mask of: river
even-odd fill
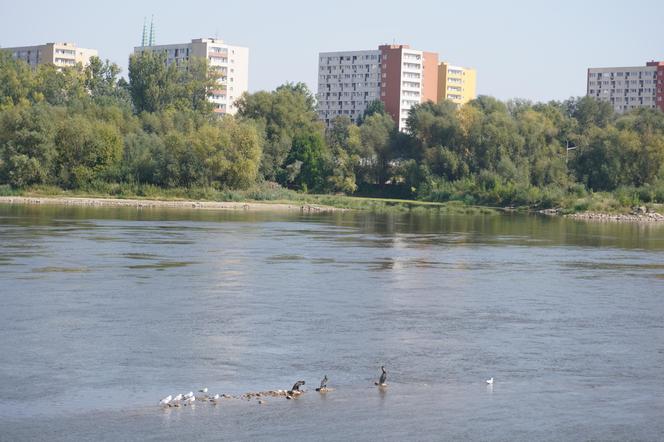
[[[350,212],[326,214],[261,213],[155,209],[0,206],[0,440],[276,440],[662,440],[664,436],[664,225],[600,224],[528,215],[444,215],[426,212],[378,214]],[[203,402],[191,407],[161,409],[157,404],[163,396],[208,387],[211,393],[241,394],[245,392],[288,388],[298,379],[306,380],[307,392],[298,399],[268,398],[261,406],[255,401],[229,400],[215,406]],[[322,395],[312,390],[326,373],[335,391]],[[381,365],[387,366],[388,388],[375,388]]]

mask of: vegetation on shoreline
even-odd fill
[[[0,194],[58,194],[166,199],[288,201],[378,210],[415,207],[452,208],[481,206],[532,209],[563,208],[565,212],[587,211],[623,212],[636,205],[664,203],[664,112],[642,109],[620,116],[614,114],[610,105],[587,98],[536,104],[523,101],[503,102],[484,96],[458,109],[453,103],[424,103],[413,108],[408,117],[408,133],[399,132],[378,101],[357,122],[340,115],[327,131],[317,118],[314,97],[303,84],[285,84],[274,91],[245,94],[238,102],[238,116],[218,118],[206,98],[215,83],[215,73],[209,71],[205,61],[192,60],[189,66],[165,66],[162,53],[131,56],[128,83],[119,77],[119,67],[95,58],[87,68],[58,69],[46,65],[34,70],[0,50]],[[577,149],[567,152],[568,143]]]
[[[0,185],[0,196],[44,197],[49,198],[70,197],[93,198],[139,199],[166,201],[250,202],[301,205],[321,205],[344,209],[379,212],[427,211],[460,214],[494,214],[498,211],[494,208],[479,206],[469,206],[461,202],[438,203],[413,200],[359,197],[341,195],[303,193],[277,186],[256,186],[248,189],[236,190],[218,189],[210,187],[204,188],[163,188],[152,186],[123,185],[112,183],[100,188],[94,188],[65,190],[54,186],[32,186],[24,188],[13,188],[7,185]]]

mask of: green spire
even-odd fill
[[[148,42],[147,37],[147,20],[144,16],[144,22],[142,35],[141,46],[143,47],[147,46]]]
[[[154,46],[156,43],[156,33],[154,23],[154,15],[152,15],[150,27],[149,40],[149,46]]]

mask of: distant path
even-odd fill
[[[320,205],[290,203],[282,203],[232,202],[215,202],[199,201],[132,199],[96,198],[76,197],[35,197],[13,196],[0,197],[0,204],[35,205],[52,205],[101,207],[161,208],[193,209],[214,210],[249,211],[281,211],[324,212],[345,211],[343,209]]]

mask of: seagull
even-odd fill
[[[382,386],[386,385],[386,382],[387,374],[385,369],[384,366],[381,366],[382,373],[378,382],[375,382],[375,385]]]
[[[181,393],[177,395],[171,400],[174,402],[178,402],[182,400],[183,399],[183,395]]]
[[[168,403],[172,401],[172,397],[173,396],[169,395],[168,396],[164,398],[160,401],[160,405],[168,405]]]
[[[489,385],[493,385],[494,381],[494,379],[492,376],[490,379],[486,380],[486,383]]]
[[[191,390],[190,392],[184,395],[184,399],[189,399],[195,396],[194,395],[194,394]]]
[[[206,387],[203,388],[198,391],[202,393],[206,393],[208,392],[208,388]]]

